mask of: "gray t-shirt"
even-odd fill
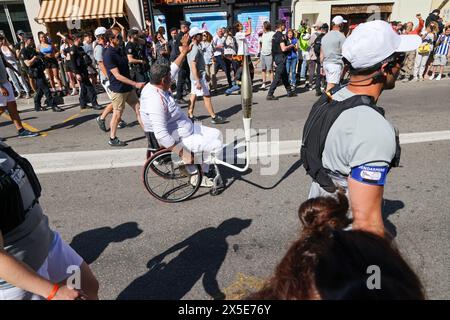
[[[102,62],[103,60],[103,53],[104,49],[102,45],[98,44],[94,49],[94,59],[98,65],[98,62]],[[100,68],[99,69],[100,78],[102,82],[103,83],[106,79],[107,81],[107,76],[103,74]]]
[[[352,168],[362,165],[383,166],[388,166],[395,156],[396,146],[395,129],[385,118],[376,111],[367,106],[360,106],[344,111],[337,119],[331,127],[326,140],[324,150],[322,156],[322,162],[325,168],[330,170],[335,173],[332,177],[335,183],[347,189],[347,177],[351,172]],[[331,195],[320,187],[317,183],[313,182],[310,191],[309,198]],[[342,101],[355,95],[345,87],[333,95],[333,100]]]
[[[202,77],[206,74],[205,62],[200,46],[194,44],[192,48],[192,49],[187,56],[188,64],[189,62],[191,72],[190,75],[191,81],[195,81],[196,77],[194,76],[192,67],[191,66],[193,61],[195,61],[197,70],[201,78]]]
[[[267,32],[265,32],[261,37],[261,55],[271,55],[272,51],[272,39],[275,32],[271,31]]]
[[[342,56],[342,46],[346,39],[344,35],[338,31],[332,30],[324,36],[321,42],[321,49],[323,50],[324,58],[324,64],[328,63],[333,64],[339,64],[343,65]]]

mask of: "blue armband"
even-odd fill
[[[351,169],[351,178],[358,181],[366,184],[373,185],[384,186],[385,184],[387,175],[389,171],[389,167],[385,166],[382,167],[378,166],[374,166],[362,165]]]

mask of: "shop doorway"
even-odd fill
[[[169,30],[174,27],[178,29],[180,28],[180,22],[184,20],[185,20],[184,14],[182,6],[173,6],[175,7],[170,7],[164,10],[163,14],[165,15],[167,34],[169,34]]]

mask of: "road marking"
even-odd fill
[[[33,165],[38,174],[51,173],[96,170],[143,166],[146,159],[146,148],[131,148],[129,149],[115,149],[84,151],[30,154],[24,155]],[[277,142],[256,142],[251,144],[251,159],[254,160],[258,158],[269,157],[273,157],[286,155],[299,154],[301,144],[301,140],[289,140]],[[450,140],[450,130],[444,131],[401,134],[400,137],[401,144],[406,144],[430,142]],[[238,159],[244,159],[243,143],[241,142],[234,147],[232,152],[227,152],[226,158],[228,162],[233,162],[236,152]]]
[[[39,132],[40,134],[40,136],[44,137],[48,136],[48,132],[40,132],[40,130],[23,121],[20,122],[22,122],[22,126],[27,130],[33,132]],[[2,117],[10,121],[12,121],[12,119],[9,115],[5,114],[2,114]]]
[[[76,114],[75,114],[69,117],[62,121],[64,122],[61,123],[66,123],[76,118],[82,114],[78,113]]]
[[[250,294],[258,291],[262,289],[265,283],[265,279],[260,278],[252,276],[248,276],[242,273],[237,273],[233,282],[227,287],[223,289],[223,291],[226,297],[226,300],[242,300]]]

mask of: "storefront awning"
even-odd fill
[[[39,15],[35,19],[38,23],[57,22],[62,22],[74,20],[79,20],[121,17],[124,15],[124,0],[42,0]]]
[[[380,4],[358,5],[332,5],[331,15],[339,15],[360,14],[372,14],[374,10],[380,13],[392,13],[393,5],[392,3],[384,3]]]

